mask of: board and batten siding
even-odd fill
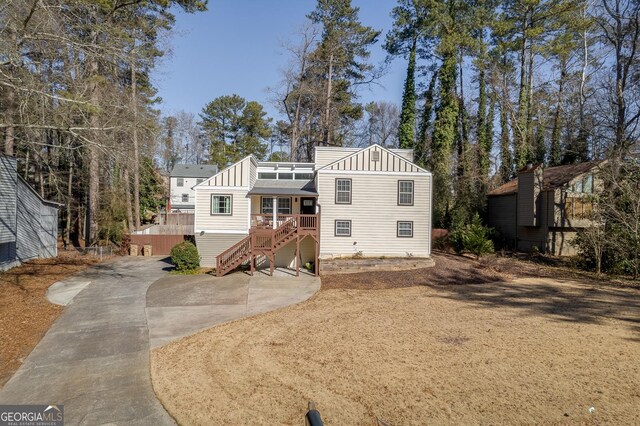
[[[404,175],[400,173],[388,174],[384,173],[360,174],[324,171],[318,175],[319,191],[319,203],[321,221],[320,258],[350,256],[362,252],[362,256],[395,256],[400,257],[409,256],[426,257],[430,256],[431,223],[431,175],[427,173]],[[349,178],[352,182],[352,204],[335,204],[335,182],[337,178]],[[414,206],[398,206],[398,180],[414,180]],[[351,237],[338,237],[334,235],[335,220],[351,220]],[[413,238],[397,237],[397,221],[413,221]]]
[[[200,263],[202,267],[216,267],[216,257],[223,252],[247,236],[247,234],[226,234],[206,233],[202,235],[198,234],[195,235],[196,243],[200,257]]]
[[[11,243],[15,243],[16,239],[16,220],[17,198],[17,180],[16,161],[14,158],[10,158],[0,155],[0,245]]]
[[[232,232],[248,232],[249,227],[250,201],[247,194],[256,178],[257,174],[257,165],[252,157],[248,157],[232,165],[195,187],[196,196],[195,211],[195,233],[204,232],[220,233],[220,231]],[[230,195],[232,199],[231,215],[211,215],[211,201],[213,195]]]
[[[315,147],[315,164],[316,170],[340,159],[362,150],[362,148],[327,147]],[[390,149],[390,151],[406,160],[413,162],[414,151],[411,149]]]
[[[411,173],[416,173],[420,172],[420,168],[411,162],[377,146],[374,146],[369,149],[362,150],[327,165],[323,170],[370,171],[390,172]]]

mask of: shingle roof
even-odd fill
[[[550,190],[558,188],[568,183],[578,176],[598,166],[604,162],[603,160],[597,160],[582,163],[556,166],[543,169],[543,190]],[[518,179],[515,178],[488,193],[488,195],[507,195],[517,193]],[[539,167],[537,166],[530,169],[522,169],[518,173],[530,173]]]
[[[170,175],[172,177],[202,178],[208,178],[216,174],[218,170],[217,165],[204,165],[182,164],[176,164],[173,168]]]
[[[302,196],[308,196],[313,197],[318,195],[314,182],[310,180],[276,180],[258,179],[253,188],[249,191],[248,195],[273,195]]]

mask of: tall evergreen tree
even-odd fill
[[[370,55],[369,47],[376,42],[379,32],[361,23],[359,19],[359,7],[353,7],[350,0],[318,0],[315,10],[308,15],[312,23],[322,25],[322,36],[313,58],[324,86],[322,112],[320,118],[322,125],[322,144],[327,145],[338,145],[342,143],[341,126],[345,121],[352,121],[362,116],[362,106],[353,102],[355,95],[354,86],[366,80],[375,68],[367,61]],[[346,105],[338,102],[341,98],[349,100]]]
[[[399,144],[401,148],[415,148],[416,105],[415,76],[417,41],[418,40],[414,39],[409,58],[402,102],[399,128],[398,132]]]

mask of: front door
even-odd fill
[[[300,210],[301,214],[315,214],[316,212],[316,198],[310,197],[301,197],[301,205]]]

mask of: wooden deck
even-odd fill
[[[296,240],[296,275],[298,275],[300,266],[300,240],[306,236],[311,236],[315,242],[315,265],[316,275],[318,275],[319,233],[319,215],[296,214],[292,215],[277,215],[274,219],[273,215],[258,214],[252,216],[252,226],[249,235],[216,257],[216,275],[221,277],[249,260],[251,268],[251,275],[255,270],[255,261],[258,256],[264,256],[270,260],[270,271],[272,275],[275,267],[275,254],[282,248],[291,242]]]

